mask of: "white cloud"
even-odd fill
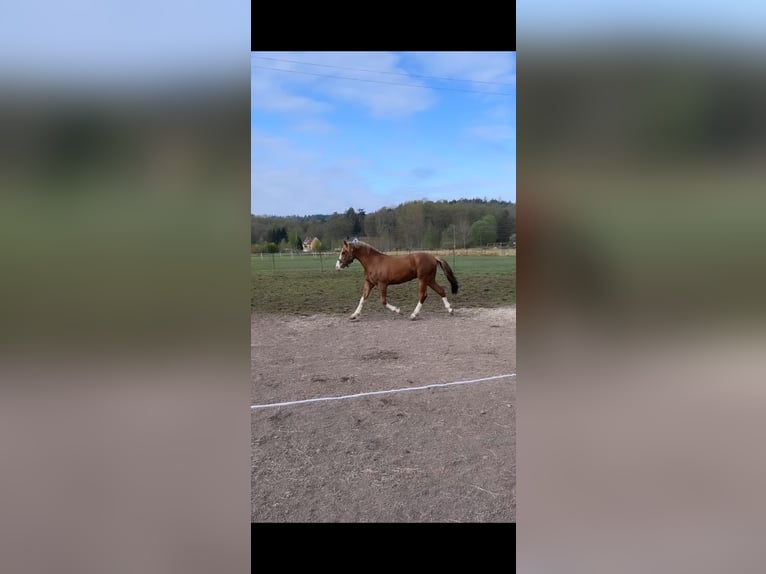
[[[487,109],[486,113],[486,117],[492,121],[501,122],[515,122],[515,106],[507,105],[497,105]]]
[[[492,142],[502,142],[515,139],[515,130],[512,125],[500,124],[490,124],[486,125],[480,125],[472,126],[467,129],[467,133],[473,137]]]
[[[336,128],[330,123],[320,119],[313,118],[300,121],[293,126],[293,130],[300,132],[319,135],[327,135],[335,132]]]
[[[299,166],[303,164],[310,163],[318,159],[317,153],[306,149],[296,147],[286,138],[271,135],[256,129],[251,129],[251,159],[253,162],[257,161]]]
[[[295,93],[295,87],[292,78],[287,79],[280,77],[286,75],[279,72],[254,68],[251,71],[251,105],[253,110],[272,112],[298,112],[319,113],[327,111],[332,108],[327,103]]]
[[[286,138],[273,136],[254,129],[251,141],[251,212],[255,214],[285,215],[341,212],[350,206],[359,207],[376,203],[376,199],[359,170],[367,168],[368,162],[358,158],[341,158],[329,160],[298,145]]]
[[[258,52],[251,55],[252,87],[252,104],[254,109],[269,111],[295,111],[322,112],[331,108],[328,101],[358,106],[366,109],[374,118],[393,118],[404,117],[430,108],[437,102],[430,89],[412,86],[423,86],[424,82],[407,74],[406,70],[399,66],[400,56],[389,52],[274,52],[270,53]]]
[[[406,54],[419,68],[419,73],[430,76],[470,80],[472,83],[460,82],[456,85],[485,92],[489,91],[506,92],[515,88],[516,78],[516,58],[514,52],[414,52]],[[484,82],[494,82],[489,84]]]

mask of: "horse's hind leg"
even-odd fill
[[[446,296],[446,291],[433,279],[428,285],[440,296],[443,303],[449,314],[453,314],[453,310]]]
[[[387,284],[380,284],[379,287],[381,298],[381,303],[390,310],[398,314],[400,313],[400,308],[394,306],[388,303],[387,302]]]
[[[374,288],[374,285],[366,281],[363,289],[363,293],[360,299],[358,306],[354,312],[349,318],[353,320],[357,319],[361,312],[363,305],[365,301],[369,296],[371,289]]]
[[[423,302],[426,300],[427,294],[427,282],[423,279],[419,279],[419,301],[410,317],[412,320],[416,319],[422,307]]]

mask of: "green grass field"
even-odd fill
[[[335,269],[336,256],[275,256],[265,255],[251,255],[251,311],[258,313],[287,313],[301,315],[310,315],[320,313],[351,314],[357,306],[364,283],[363,269],[357,260],[349,268],[339,271]],[[516,301],[516,256],[503,256],[458,255],[445,257],[457,277],[460,287],[458,294],[451,294],[449,283],[440,268],[437,274],[437,281],[448,292],[448,299],[454,308],[469,307],[493,307],[513,305]],[[404,284],[389,286],[387,293],[388,302],[401,308],[403,314],[412,312],[418,301],[418,282],[414,280]],[[380,304],[379,290],[374,289],[365,305],[362,314],[379,313],[392,314]],[[424,312],[445,312],[439,297],[429,289],[427,299],[423,307]]]

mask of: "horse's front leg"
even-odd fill
[[[369,296],[370,292],[374,286],[373,284],[368,281],[365,281],[362,297],[360,299],[358,306],[354,312],[350,317],[351,321],[357,319],[361,312],[363,305],[365,301]]]
[[[394,306],[388,303],[387,302],[387,284],[383,283],[379,284],[379,288],[381,296],[381,303],[390,310],[398,314],[400,313],[400,308]]]

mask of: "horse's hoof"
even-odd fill
[[[415,315],[410,315],[410,320],[416,320],[417,316]]]
[[[397,314],[401,314],[401,310],[398,308],[396,308],[395,311]]]
[[[350,318],[348,319],[353,321],[358,320],[358,316],[355,316],[353,315],[349,317]]]

